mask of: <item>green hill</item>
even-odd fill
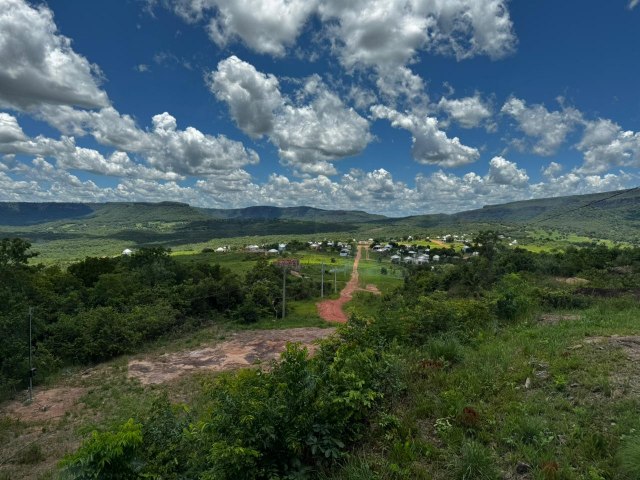
[[[557,240],[579,242],[600,239],[640,244],[640,189],[624,191],[529,200],[486,206],[482,208],[448,215],[438,214],[391,218],[359,211],[317,209],[305,206],[284,208],[269,206],[258,206],[239,209],[219,209],[197,208],[178,202],[139,203],[0,203],[0,236],[21,236],[36,244],[43,257],[65,258],[83,254],[111,254],[121,248],[148,245],[163,245],[171,247],[192,246],[218,239],[237,238],[239,243],[244,242],[239,237],[258,237],[267,242],[300,235],[338,236],[347,233],[359,238],[395,238],[407,235],[458,233],[472,234],[484,229],[496,229],[522,239],[533,236],[549,240],[551,231]]]
[[[418,228],[436,231],[440,229],[475,231],[486,228],[507,229],[511,231],[556,230],[566,233],[573,233],[590,237],[640,243],[640,189],[628,189],[623,191],[528,200],[496,205],[488,205],[482,208],[448,215],[423,215],[387,220],[380,223],[403,232]]]
[[[281,219],[328,223],[359,223],[383,220],[388,218],[382,215],[376,215],[361,211],[335,210],[325,210],[306,206],[292,207],[256,206],[239,209],[198,209],[202,212],[215,218],[224,219],[270,219],[268,220]]]

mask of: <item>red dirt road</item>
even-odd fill
[[[342,306],[352,299],[353,292],[358,291],[368,291],[377,294],[381,294],[374,285],[367,285],[366,289],[361,289],[358,285],[359,281],[358,268],[359,261],[361,257],[361,247],[359,247],[355,258],[351,277],[349,281],[341,292],[339,298],[334,300],[326,300],[317,304],[318,313],[321,318],[328,322],[343,323],[347,323],[347,318]]]

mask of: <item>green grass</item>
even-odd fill
[[[269,329],[297,328],[300,327],[314,327],[325,328],[334,327],[336,326],[323,320],[318,316],[316,304],[320,299],[314,299],[316,300],[296,301],[290,303],[291,311],[286,314],[285,319],[279,318],[264,318],[255,323],[246,325],[239,326],[240,329],[262,330]]]
[[[251,254],[243,252],[233,252],[217,253],[213,252],[201,253],[203,252],[194,253],[186,251],[171,252],[173,257],[178,263],[191,264],[205,263],[210,264],[218,264],[229,269],[239,275],[242,276],[252,269],[260,257],[256,254]]]
[[[630,361],[621,346],[606,340],[601,343],[592,343],[589,338],[611,335],[640,335],[640,306],[629,300],[602,301],[587,310],[573,311],[582,319],[550,325],[538,323],[536,314],[527,321],[492,334],[484,333],[465,344],[447,344],[446,340],[434,340],[423,348],[406,353],[408,376],[406,398],[392,410],[402,428],[394,434],[377,440],[361,450],[357,458],[345,466],[344,472],[371,471],[370,478],[431,478],[435,480],[470,478],[501,478],[514,473],[518,461],[530,465],[532,479],[582,479],[637,478],[640,418],[637,414],[640,408],[640,366]],[[399,442],[416,448],[418,453],[397,463],[388,452]],[[436,356],[447,361],[443,364],[423,361]],[[360,478],[339,472],[332,478]]]
[[[364,254],[359,263],[359,283],[362,288],[369,284],[376,285],[381,292],[385,293],[390,291],[404,282],[404,268],[399,265],[391,263],[388,256],[382,256],[374,253],[370,253],[370,259],[366,261]],[[384,268],[387,273],[382,273]]]

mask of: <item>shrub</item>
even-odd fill
[[[464,337],[472,336],[477,331],[486,327],[492,319],[487,303],[482,301],[462,299],[449,299],[443,294],[438,292],[427,297],[421,297],[416,306],[406,320],[409,338],[418,343],[423,343],[435,334],[448,332],[458,334]]]
[[[142,466],[137,460],[139,448],[143,443],[142,426],[131,419],[114,432],[99,433],[94,431],[90,439],[81,446],[77,452],[66,457],[61,463],[63,470],[63,478],[78,480],[120,480],[137,479]]]
[[[462,346],[456,338],[449,336],[445,336],[441,337],[435,338],[427,342],[426,349],[431,360],[443,360],[452,364],[460,362],[463,357]]]

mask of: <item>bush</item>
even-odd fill
[[[463,356],[462,346],[456,338],[445,336],[443,337],[435,338],[429,341],[426,345],[426,350],[428,353],[431,360],[443,360],[452,364],[460,362],[462,360]]]
[[[435,334],[447,332],[464,337],[469,337],[479,330],[490,324],[493,318],[485,301],[458,299],[449,299],[443,293],[438,293],[425,297],[421,297],[415,307],[409,312],[405,318],[408,331],[408,337],[415,343],[422,344]]]
[[[497,318],[503,321],[512,321],[530,314],[536,306],[532,298],[534,298],[531,286],[526,282],[517,274],[508,274],[501,279],[496,286],[493,293],[494,300],[493,301],[494,311]]]
[[[131,419],[114,432],[99,433],[94,431],[90,439],[83,444],[76,453],[68,456],[60,463],[63,468],[63,478],[78,480],[119,480],[138,479],[142,464],[137,461],[139,449],[143,442],[142,426]]]

